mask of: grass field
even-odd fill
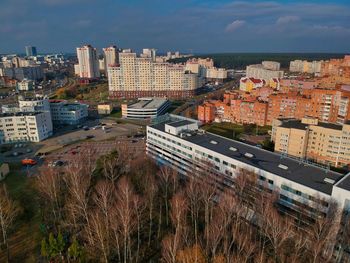
[[[234,139],[239,139],[242,133],[254,135],[254,134],[261,135],[266,135],[271,128],[271,126],[258,127],[258,128],[254,125],[243,125],[231,123],[224,122],[222,123],[216,123],[208,124],[202,127],[204,129],[209,132],[214,133],[227,138]]]
[[[12,228],[14,231],[9,234],[10,258],[12,262],[36,262],[37,254],[40,250],[38,246],[42,238],[39,228],[40,222],[40,217],[39,208],[36,204],[36,193],[34,187],[34,179],[26,177],[25,172],[21,170],[20,164],[12,164],[10,167],[11,171],[4,181],[1,182],[0,185],[6,184],[11,198],[19,205],[21,212],[14,224]],[[6,262],[6,253],[2,250],[0,253],[0,262]]]

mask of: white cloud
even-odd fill
[[[300,17],[296,16],[288,15],[286,16],[282,16],[277,19],[276,24],[279,25],[283,25],[291,23],[294,23],[300,21]]]
[[[238,29],[239,28],[241,28],[246,22],[243,20],[236,20],[226,26],[225,30],[228,32],[232,32]]]

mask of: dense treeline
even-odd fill
[[[186,180],[180,178],[174,170],[166,167],[160,168],[144,156],[136,156],[126,145],[120,144],[116,153],[103,157],[95,165],[93,161],[94,151],[88,151],[85,155],[78,156],[62,171],[51,168],[43,169],[36,180],[43,222],[46,230],[46,237],[41,241],[40,262],[161,262],[172,263],[213,262],[218,263],[251,262],[334,262],[338,259],[333,257],[335,240],[344,240],[344,246],[349,241],[347,227],[341,235],[337,235],[341,216],[335,204],[329,205],[329,212],[324,216],[308,220],[308,226],[298,217],[285,217],[280,211],[277,202],[278,193],[271,192],[263,185],[257,183],[256,176],[246,171],[242,171],[235,181],[235,189],[221,191],[209,183],[209,179],[218,180],[209,165],[208,171],[195,172]]]
[[[330,53],[221,53],[217,54],[202,54],[196,55],[193,57],[209,58],[213,58],[215,66],[230,69],[245,69],[247,65],[255,64],[260,63],[264,60],[270,60],[280,62],[283,69],[289,68],[289,64],[291,60],[301,59],[302,60],[326,60],[332,58],[340,58],[344,57],[344,54]],[[180,63],[186,62],[188,58],[172,59],[171,62]]]

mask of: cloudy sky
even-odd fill
[[[316,1],[258,1],[194,0],[0,0],[0,53],[23,52],[25,45],[34,45],[38,47],[39,52],[73,52],[75,47],[88,43],[99,48],[113,44],[123,47],[139,50],[143,47],[155,47],[161,51],[174,50],[199,53],[211,52],[350,52],[350,0]]]

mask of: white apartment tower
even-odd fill
[[[84,78],[91,79],[98,78],[100,77],[99,68],[99,63],[97,54],[97,50],[90,45],[85,45],[85,46],[77,48],[77,55],[79,64],[78,71],[80,78]]]
[[[111,47],[103,48],[104,59],[105,67],[105,71],[108,75],[108,68],[109,66],[113,66],[117,64],[118,62],[118,50],[116,46],[109,46]]]

